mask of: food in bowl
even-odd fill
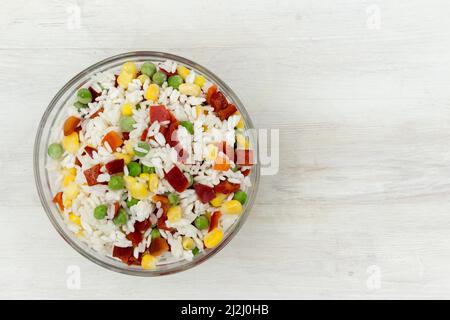
[[[168,60],[163,62],[149,61],[142,63],[131,61],[124,63],[119,70],[112,69],[95,74],[89,82],[79,90],[66,107],[67,116],[53,134],[47,150],[50,160],[47,167],[53,185],[54,195],[53,200],[69,230],[94,250],[129,265],[136,265],[146,269],[157,269],[159,265],[184,259],[190,261],[198,254],[215,248],[222,242],[225,233],[241,216],[251,184],[250,175],[254,162],[254,153],[245,129],[246,125],[238,109],[219,89],[204,76],[174,61]]]

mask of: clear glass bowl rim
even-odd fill
[[[62,226],[55,215],[59,213],[52,202],[44,193],[45,183],[48,179],[45,168],[41,168],[41,157],[47,157],[45,150],[49,139],[43,141],[44,128],[49,120],[56,120],[48,118],[59,104],[58,114],[66,106],[65,102],[59,105],[60,99],[82,79],[87,76],[91,76],[95,73],[101,71],[104,66],[121,61],[142,59],[157,60],[169,59],[181,63],[198,71],[218,86],[227,97],[231,99],[237,107],[246,122],[246,129],[255,129],[248,113],[240,100],[230,87],[211,71],[200,65],[188,59],[175,55],[163,52],[149,51],[132,51],[109,57],[96,63],[85,69],[71,79],[61,88],[48,105],[40,121],[36,135],[33,154],[33,167],[36,186],[42,206],[55,229],[66,242],[80,254],[96,264],[113,271],[134,276],[158,276],[176,273],[192,268],[207,260],[223,249],[240,230],[247,218],[254,204],[259,185],[260,171],[259,160],[252,168],[252,187],[242,215],[228,233],[223,241],[215,248],[204,253],[190,261],[179,261],[168,265],[163,269],[147,270],[127,265],[113,259],[94,252],[93,249],[87,250],[81,246],[79,241]],[[258,154],[258,142],[255,136],[250,136],[256,154]]]

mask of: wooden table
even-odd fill
[[[302,1],[237,0],[213,1],[49,1],[3,0],[0,15],[0,118],[0,141],[3,151],[0,156],[0,224],[3,230],[0,234],[0,298],[187,298],[276,298],[450,298],[450,37],[449,2],[444,0]],[[107,271],[83,258],[63,241],[50,224],[40,204],[35,187],[32,168],[33,144],[39,120],[56,91],[80,70],[108,56],[132,50],[158,50],[185,56],[211,69],[230,85],[242,100],[259,128],[278,129],[280,137],[280,168],[276,175],[262,177],[258,199],[245,226],[232,242],[212,260],[186,272],[156,279],[135,278]],[[80,270],[80,289],[71,285],[71,276]]]

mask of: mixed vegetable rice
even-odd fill
[[[145,269],[155,269],[160,264],[183,259],[190,260],[203,251],[212,249],[220,244],[226,231],[240,218],[251,184],[249,176],[254,162],[252,146],[246,133],[244,120],[237,109],[217,87],[203,76],[173,61],[136,63],[130,60],[117,69],[96,74],[78,93],[67,107],[67,115],[63,123],[52,134],[52,142],[48,147],[49,162],[47,166],[53,184],[54,202],[71,232],[95,250],[129,265],[139,265]]]

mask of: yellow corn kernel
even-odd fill
[[[73,182],[64,188],[63,195],[63,197],[68,200],[72,200],[76,198],[78,195],[80,191],[79,185],[74,182]]]
[[[141,173],[139,176],[140,178],[148,182],[150,179],[150,174],[148,173]]]
[[[207,147],[207,152],[205,158],[210,161],[214,161],[217,158],[218,154],[218,148],[217,146],[213,144],[209,144]]]
[[[144,254],[142,257],[141,263],[141,267],[144,269],[151,270],[149,269],[154,269],[156,268],[156,264],[157,258],[153,256],[150,254]]]
[[[154,194],[157,190],[159,182],[159,179],[157,175],[158,174],[152,173],[150,174],[149,175],[149,188],[150,192],[154,192]]]
[[[198,119],[203,112],[202,106],[198,105],[196,106],[195,107],[196,115],[196,119]]]
[[[210,204],[214,207],[219,207],[221,206],[223,201],[227,198],[227,194],[217,193],[215,198],[210,201]]]
[[[83,237],[84,235],[83,229],[80,229],[75,235],[78,237]]]
[[[237,134],[236,137],[237,147],[240,149],[249,149],[249,139],[245,137],[245,136],[241,134]]]
[[[182,216],[182,210],[180,206],[174,206],[170,208],[167,213],[167,219],[172,223],[176,222],[180,220]]]
[[[148,190],[146,186],[146,184],[140,182],[136,182],[131,184],[129,189],[132,197],[138,199],[138,200],[142,200],[146,198],[148,195]]]
[[[79,148],[79,140],[78,133],[76,132],[74,132],[69,135],[65,136],[64,137],[62,141],[63,148],[68,152],[73,154],[76,153]]]
[[[193,250],[196,246],[194,240],[190,237],[183,237],[182,241],[182,245],[185,250]]]
[[[202,87],[204,84],[206,80],[204,76],[200,75],[197,75],[194,80],[194,83],[198,85],[200,87]]]
[[[131,156],[131,157],[135,155],[134,150],[134,144],[137,142],[133,140],[127,140],[125,143],[124,148],[127,154]]]
[[[148,80],[150,83],[150,79],[149,76],[145,75],[146,74],[142,74],[136,78],[141,82],[142,86],[145,82],[146,81]]]
[[[68,217],[71,222],[79,226],[81,225],[81,221],[80,217],[71,212]]]
[[[121,72],[129,73],[130,74],[136,76],[137,72],[137,67],[135,63],[130,61],[125,63],[124,64],[122,67]]]
[[[123,176],[127,190],[128,189],[132,186],[130,185],[132,185],[136,183],[137,182],[136,178],[129,176]]]
[[[144,98],[151,101],[155,101],[154,102],[158,100],[160,90],[158,85],[156,84],[150,84],[147,89],[144,96],[146,97]]]
[[[206,234],[204,238],[204,244],[206,248],[213,248],[217,246],[222,240],[224,235],[222,230],[218,228],[216,228]]]
[[[221,207],[221,212],[225,214],[238,215],[242,213],[243,209],[242,204],[237,200],[229,200],[231,201],[226,201]]]
[[[189,74],[190,72],[190,70],[184,66],[181,66],[181,65],[177,67],[177,71],[178,75],[180,75],[183,79],[184,81]]]
[[[243,118],[241,114],[241,116],[240,119],[237,125],[236,124],[236,128],[241,130],[245,128],[245,123]],[[238,112],[234,114],[239,114],[240,116],[240,113]]]
[[[196,84],[183,83],[185,84],[181,84],[178,89],[181,94],[183,94],[191,96],[199,96],[201,92],[201,88]]]
[[[127,89],[129,84],[134,78],[133,74],[127,72],[123,72],[123,70],[119,75],[117,79],[117,84],[118,82],[119,86],[125,89]]]
[[[121,112],[123,116],[132,116],[133,112],[133,105],[130,103],[124,103],[121,108]]]
[[[66,168],[64,171],[65,174],[68,175],[72,175],[76,176],[77,172],[76,168]]]
[[[132,158],[133,157],[127,154],[121,153],[114,153],[115,158],[118,159],[123,159],[125,164],[127,164],[131,162]]]
[[[75,175],[67,174],[69,175],[64,175],[63,181],[62,183],[63,187],[67,187],[70,183],[74,182],[75,179]]]
[[[72,205],[72,200],[68,199],[66,199],[63,195],[63,204],[64,208],[70,208]]]

